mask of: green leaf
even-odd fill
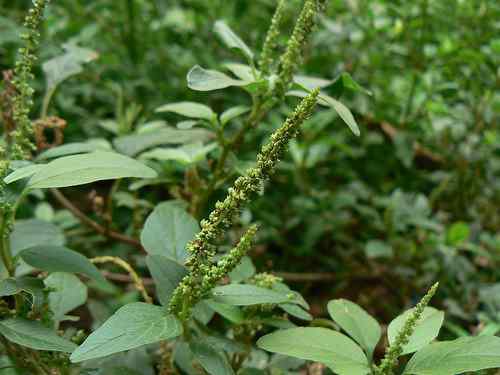
[[[318,103],[320,104],[329,106],[335,110],[340,117],[348,126],[355,136],[360,136],[360,131],[358,125],[351,112],[343,103],[333,98],[323,94],[320,94]]]
[[[105,356],[176,337],[182,333],[182,326],[175,316],[166,313],[164,308],[144,303],[131,303],[121,308],[98,329],[89,336],[82,345],[77,348],[69,358],[74,363]]]
[[[256,273],[256,269],[250,257],[246,256],[241,259],[241,261],[228,275],[232,283],[236,283],[241,282],[250,278]]]
[[[254,55],[250,49],[231,29],[224,21],[220,20],[215,22],[214,31],[229,48],[234,49],[240,50],[249,60],[253,60]]]
[[[4,183],[9,184],[25,178],[29,178],[30,177],[43,168],[44,168],[44,165],[37,164],[34,164],[26,166],[17,169],[12,172],[4,178]]]
[[[64,234],[60,228],[51,223],[36,219],[31,219],[27,220],[17,220],[10,237],[11,248],[15,256],[21,251],[35,246],[50,245],[59,246],[65,244],[65,239]]]
[[[225,68],[231,72],[238,78],[244,81],[247,81],[248,83],[255,82],[254,70],[253,70],[251,66],[245,64],[237,63],[224,63],[223,66]]]
[[[223,112],[220,116],[220,121],[223,126],[235,118],[242,115],[242,114],[247,113],[250,109],[249,107],[245,106],[235,106]]]
[[[68,156],[56,159],[50,162],[32,176],[27,185],[30,189],[41,188],[54,188],[80,185],[102,180],[114,179],[127,177],[150,178],[157,177],[157,173],[152,169],[126,156],[110,152],[97,151],[91,153]]]
[[[366,89],[356,82],[348,72],[344,72],[336,79],[332,88],[340,96],[345,88],[354,92],[360,92],[370,96],[373,96],[372,92]]]
[[[186,248],[187,243],[191,240],[200,229],[197,221],[182,208],[177,205],[170,202],[165,202],[156,206],[152,213],[148,216],[141,234],[141,243],[149,254],[166,256],[182,264],[187,258],[188,254]]]
[[[382,241],[378,240],[371,240],[366,243],[365,249],[365,253],[368,258],[383,258],[381,257],[389,258],[393,256],[393,251],[392,247],[388,244]]]
[[[230,375],[235,374],[224,352],[219,351],[207,343],[203,341],[197,341],[199,340],[190,343],[190,348],[194,356],[194,357],[207,372],[212,375]]]
[[[106,282],[106,279],[102,275],[94,264],[89,261],[86,257],[79,253],[62,246],[40,245],[42,246],[35,246],[22,251],[19,256],[32,267],[48,272],[60,272],[81,273],[99,282]]]
[[[72,44],[62,45],[66,52],[62,55],[49,60],[42,65],[42,68],[46,76],[47,82],[47,89],[51,90],[68,78],[74,75],[81,73],[83,70],[82,64],[90,62],[97,59],[98,55],[96,52],[89,49],[79,47]]]
[[[169,303],[172,293],[182,279],[187,273],[187,269],[182,265],[171,259],[161,255],[148,255],[146,258],[146,263],[155,282],[157,296],[161,304],[165,306]]]
[[[15,295],[24,292],[31,294],[33,298],[33,306],[37,309],[43,305],[44,299],[44,285],[41,279],[25,276],[15,278],[11,277],[0,281],[0,297]]]
[[[265,336],[258,340],[257,346],[267,351],[319,362],[324,363],[336,373],[348,375],[364,375],[370,373],[366,356],[360,348],[348,337],[335,331],[323,328],[294,328],[275,332]]]
[[[337,100],[323,93],[321,93],[318,98],[318,104],[329,107],[334,109],[335,111],[348,126],[353,133],[357,136],[361,135],[360,134],[359,126],[357,124],[351,112],[344,104]],[[286,93],[287,96],[294,96],[303,98],[309,94],[305,91],[301,90],[291,90]]]
[[[303,320],[310,321],[313,319],[310,313],[306,311],[301,307],[295,304],[286,303],[284,304],[280,304],[279,307],[283,310],[290,315]]]
[[[370,359],[381,336],[381,328],[377,321],[363,309],[353,302],[343,299],[329,301],[327,308],[332,319],[363,348]]]
[[[76,348],[75,344],[57,335],[55,331],[44,326],[40,322],[18,318],[11,318],[0,322],[0,334],[13,343],[33,349],[43,351],[53,351],[70,353]]]
[[[10,241],[12,253],[15,257],[23,250],[39,245],[50,245],[52,244],[56,246],[65,244],[65,239],[64,234],[60,228],[49,222],[36,219],[30,219],[28,220],[18,220],[15,222],[13,231],[10,236]],[[16,270],[16,275],[20,276],[28,273],[33,269],[22,260],[20,260],[17,265]]]
[[[213,70],[207,70],[198,65],[196,65],[189,71],[187,76],[188,86],[190,89],[198,91],[210,91],[214,90],[221,89],[233,86],[245,86],[251,82],[234,79],[221,72]]]
[[[296,83],[300,86],[305,88],[309,90],[313,90],[317,88],[323,88],[328,86],[334,82],[332,80],[328,80],[321,78],[307,76],[301,75],[295,75],[293,79],[294,79],[295,84]]]
[[[50,309],[54,314],[54,319],[58,321],[62,321],[67,313],[84,304],[87,299],[87,286],[81,282],[79,278],[70,273],[64,272],[56,272],[49,275],[44,281],[45,285],[51,290],[48,296]]]
[[[187,165],[198,163],[206,159],[206,156],[218,146],[215,142],[207,145],[204,145],[200,142],[195,143],[189,144],[175,148],[156,148],[150,151],[148,151],[140,155],[141,158],[148,159],[154,159],[162,161],[173,160],[181,163]]]
[[[117,150],[129,156],[133,156],[149,148],[161,145],[179,145],[198,142],[204,142],[212,137],[213,133],[204,129],[193,129],[183,130],[172,127],[149,133],[134,134],[116,138],[113,143]]]
[[[101,139],[94,139],[86,142],[79,142],[69,143],[54,147],[47,150],[43,152],[37,156],[37,160],[45,160],[70,155],[85,153],[96,151],[107,151],[111,150],[111,146],[107,140]]]
[[[231,305],[240,306],[271,303],[272,304],[278,304],[287,302],[292,303],[296,303],[295,296],[291,297],[288,293],[282,293],[272,290],[252,285],[240,284],[230,284],[216,287],[212,291],[213,299],[217,302]]]
[[[410,337],[408,343],[404,345],[402,355],[411,353],[419,350],[437,337],[444,320],[444,312],[438,310],[431,307],[426,307],[414,330],[413,334]],[[414,309],[409,309],[400,315],[391,322],[388,327],[388,332],[389,343],[392,345],[395,339]]]
[[[217,302],[213,300],[209,299],[210,300],[204,300],[208,306],[223,317],[232,322],[236,324],[241,324],[246,319],[241,309],[235,306]]]
[[[470,235],[470,228],[466,223],[462,222],[456,222],[449,228],[446,234],[446,241],[448,245],[453,246],[458,246],[462,244],[467,241]]]
[[[427,345],[413,356],[407,364],[404,374],[427,375],[452,375],[478,371],[483,369],[500,368],[500,338],[495,336],[480,336],[476,337],[467,337],[461,338],[451,341],[438,342]]]
[[[155,110],[158,112],[173,112],[187,117],[201,119],[205,119],[209,121],[212,121],[216,115],[211,108],[205,105],[193,102],[187,102],[183,102],[173,103],[161,106]]]
[[[212,319],[215,314],[215,311],[209,306],[208,305],[205,300],[202,300],[195,305],[193,309],[192,315],[196,320],[204,325],[208,324]]]

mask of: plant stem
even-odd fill
[[[57,189],[50,189],[51,193],[58,202],[72,213],[75,217],[79,219],[81,223],[91,228],[99,234],[118,241],[131,245],[143,251],[145,251],[140,242],[140,241],[126,235],[108,229],[93,220],[84,213],[79,209],[71,202]]]
[[[10,250],[10,247],[7,230],[7,224],[5,214],[4,212],[0,217],[0,253],[1,257],[9,276],[13,276],[15,269],[14,264]]]
[[[100,264],[105,263],[112,263],[118,266],[127,271],[136,288],[141,294],[144,300],[148,303],[152,304],[153,302],[152,298],[149,296],[142,280],[137,273],[129,263],[120,258],[111,256],[103,256],[97,257],[91,259],[92,263]]]

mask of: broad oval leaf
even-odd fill
[[[32,189],[39,188],[54,188],[80,185],[102,180],[131,177],[146,178],[152,178],[157,177],[157,173],[152,169],[135,160],[123,155],[110,152],[97,151],[91,153],[68,156],[56,159],[50,162],[32,176],[28,183],[27,187]]]
[[[215,287],[212,291],[213,300],[217,302],[237,306],[243,306],[259,304],[278,304],[287,302],[292,303],[297,303],[295,295],[286,293],[283,293],[253,285],[241,284],[229,284],[226,285]]]
[[[213,133],[204,129],[191,129],[183,130],[171,127],[152,132],[128,135],[116,138],[113,143],[117,150],[129,156],[134,156],[140,152],[156,146],[165,145],[178,145],[206,141],[212,137]]]
[[[106,282],[106,280],[93,263],[83,255],[77,252],[62,246],[46,246],[35,246],[22,251],[20,256],[26,263],[35,268],[49,272],[60,272],[81,273],[99,282]]]
[[[146,258],[146,263],[155,282],[157,296],[162,305],[166,305],[170,302],[171,296],[174,290],[187,273],[187,269],[179,263],[171,259],[161,255],[148,255]]]
[[[178,147],[162,148],[156,148],[141,154],[139,158],[150,159],[154,159],[162,161],[172,160],[187,165],[198,163],[206,159],[206,156],[218,146],[215,142],[204,146],[200,141],[196,143],[189,144]]]
[[[149,254],[156,255],[161,255],[172,259],[180,263],[184,262],[188,255],[186,248],[187,244],[200,229],[197,221],[182,208],[178,205],[171,202],[165,202],[156,206],[147,219],[141,234],[141,243]]]
[[[438,310],[431,307],[426,307],[415,327],[413,333],[409,338],[408,343],[403,348],[402,355],[411,353],[417,351],[436,338],[443,323],[444,319],[444,312]],[[388,333],[389,343],[392,344],[403,327],[406,321],[414,310],[415,309],[410,309],[401,314],[390,323],[388,327]]]
[[[73,44],[66,44],[62,46],[66,52],[62,55],[56,57],[44,63],[42,67],[47,79],[47,89],[52,90],[63,81],[70,77],[83,71],[83,66],[81,65],[96,59],[98,55],[95,51],[77,46]]]
[[[70,353],[77,347],[77,345],[57,335],[55,331],[44,326],[40,322],[18,318],[11,318],[0,322],[0,334],[10,341],[22,346],[37,350],[46,351],[54,351]]]
[[[166,313],[164,308],[144,303],[137,302],[126,305],[121,308],[98,329],[89,336],[82,345],[75,350],[69,359],[74,363],[105,356],[176,337],[182,333],[182,325],[175,316]]]
[[[219,71],[213,70],[209,70],[205,69],[198,65],[196,65],[189,71],[187,77],[188,87],[194,90],[199,91],[210,91],[214,90],[221,89],[233,86],[243,86],[248,84],[251,82],[240,80],[234,79]]]
[[[234,372],[224,352],[217,350],[206,342],[202,341],[195,341],[190,344],[191,353],[193,353],[194,357],[199,363],[209,374],[214,375],[233,375]]]
[[[363,309],[358,305],[350,301],[343,299],[329,301],[327,308],[332,319],[363,348],[367,354],[370,359],[381,336],[381,328],[377,321]]]
[[[226,23],[226,22],[222,20],[215,21],[214,31],[229,48],[240,50],[249,60],[252,60],[254,56],[253,53],[243,40],[236,35],[233,31]]]
[[[370,373],[367,359],[361,348],[356,343],[346,336],[338,332],[324,328],[304,328],[300,327],[275,332],[267,335],[258,340],[257,346],[267,351],[319,362],[324,363],[336,373],[350,375],[364,375]]]
[[[408,363],[403,374],[428,375],[452,375],[478,371],[483,369],[500,368],[500,337],[481,335],[483,336],[461,338],[451,341],[438,342],[429,344],[415,354]]]
[[[52,245],[57,246],[65,244],[65,237],[63,231],[58,226],[46,221],[35,219],[30,219],[28,220],[18,220],[15,222],[13,230],[10,236],[10,239],[12,254],[16,256],[23,250],[40,245]],[[18,264],[16,270],[16,275],[20,276],[29,273],[32,269],[32,267],[28,265],[21,259]],[[0,263],[2,268],[4,263]]]
[[[87,286],[81,282],[79,278],[70,273],[64,272],[56,272],[49,275],[44,281],[45,284],[50,290],[48,297],[50,310],[53,312],[55,320],[59,321],[64,320],[66,314],[84,304],[87,299]]]
[[[216,115],[211,108],[205,105],[199,103],[186,101],[186,102],[171,103],[161,106],[155,110],[158,112],[173,112],[187,117],[200,119],[204,119],[212,121]]]

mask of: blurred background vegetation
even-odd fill
[[[307,123],[263,195],[241,217],[242,224],[251,220],[261,222],[259,241],[251,256],[260,271],[276,271],[312,302],[314,315],[321,316],[327,299],[345,297],[356,301],[385,322],[416,300],[435,281],[442,283],[433,304],[446,310],[447,322],[442,334],[451,338],[478,331],[496,334],[500,329],[500,3],[492,0],[419,0],[411,1],[331,0],[307,51],[302,73],[336,81],[342,72],[348,72],[369,93],[349,91],[342,93],[362,129],[360,138],[354,137],[333,111],[319,110]],[[66,119],[65,143],[86,141],[113,142],[148,122],[163,120],[173,124],[179,118],[153,112],[161,104],[189,100],[207,104],[218,112],[249,100],[236,87],[207,94],[188,90],[185,73],[195,64],[216,69],[235,58],[214,36],[213,23],[222,18],[256,51],[261,45],[276,4],[271,0],[126,0],[72,1],[52,1],[43,31],[40,64],[64,53],[63,45],[78,46],[95,52],[98,57],[84,66],[83,71],[57,88],[49,113]],[[193,167],[171,161],[162,163],[163,177],[153,186],[123,187],[115,197],[115,225],[133,236],[139,232],[144,219],[157,201],[177,198]],[[40,196],[31,196],[19,215],[49,222],[55,231],[71,233],[71,247],[90,255],[117,254],[134,260],[145,273],[144,262],[137,250],[93,236],[55,202]],[[0,70],[12,68],[18,46],[22,20],[30,1],[0,0]],[[258,129],[247,135],[244,147],[234,160],[234,170],[255,157],[256,149],[289,112],[290,105],[283,105],[272,112]],[[111,186],[103,182],[93,191],[69,188],[68,195],[87,213],[103,221],[95,197],[104,196]],[[114,298],[91,300],[88,307],[96,325],[117,305],[136,297],[135,292],[124,294],[117,291],[103,291]],[[37,108],[41,108],[46,80],[39,64],[35,85]],[[290,0],[287,25],[290,30],[300,7],[298,0]],[[207,161],[196,161],[202,171]],[[336,82],[324,91],[338,89]]]

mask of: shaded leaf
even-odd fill
[[[200,142],[173,148],[156,148],[150,151],[148,151],[140,155],[141,158],[150,159],[154,159],[162,161],[173,160],[186,165],[197,163],[206,159],[206,156],[218,146],[215,142],[207,145],[204,145]]]
[[[149,254],[156,255],[161,255],[172,259],[180,263],[184,262],[188,256],[186,248],[187,244],[200,229],[197,221],[182,208],[171,202],[165,202],[156,206],[152,213],[147,218],[143,229],[141,233],[141,243]]]
[[[54,319],[58,321],[63,320],[66,314],[85,303],[87,299],[87,286],[80,281],[75,275],[65,272],[56,272],[49,275],[44,281],[45,285],[51,290],[48,296],[50,309],[54,314]]]
[[[77,346],[73,343],[57,335],[55,331],[44,326],[40,322],[28,320],[20,318],[11,318],[0,322],[0,334],[2,335],[10,341],[22,346],[37,350],[46,351],[54,351],[71,353]]]
[[[204,129],[191,129],[183,130],[170,127],[155,132],[149,133],[134,134],[116,138],[113,143],[117,150],[130,156],[133,156],[149,148],[161,145],[178,145],[190,143],[206,141],[212,137],[212,133]]]
[[[203,68],[198,65],[196,65],[189,71],[187,76],[188,86],[190,88],[197,91],[210,91],[214,90],[221,89],[233,86],[243,86],[249,84],[249,82],[240,80],[234,79],[221,72],[213,70],[207,70]]]
[[[248,46],[244,43],[242,39],[238,37],[224,21],[220,20],[215,22],[214,31],[229,48],[240,50],[249,60],[252,60],[254,55]]]
[[[182,279],[187,273],[187,269],[179,263],[171,259],[161,255],[148,255],[146,258],[146,263],[155,282],[157,296],[161,304],[166,306],[169,303],[172,293]]]
[[[107,282],[94,264],[88,259],[86,257],[79,253],[62,246],[52,246],[42,245],[32,247],[25,250],[20,253],[20,257],[31,266],[44,271],[51,272],[60,272],[81,273],[99,282]]]
[[[226,285],[215,287],[212,291],[213,300],[217,302],[231,305],[240,306],[271,303],[272,304],[278,304],[286,302],[292,303],[296,303],[295,296],[260,287],[254,285],[238,284],[229,284]]]

